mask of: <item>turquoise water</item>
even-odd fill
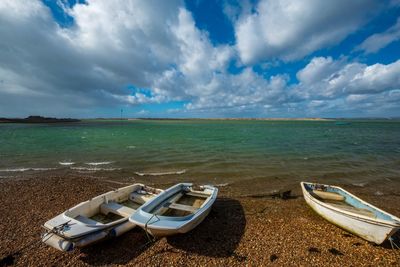
[[[261,179],[277,179],[298,181],[311,178],[332,179],[341,179],[346,182],[361,183],[373,180],[400,180],[400,121],[351,121],[345,124],[332,121],[261,121],[159,120],[138,120],[136,121],[89,121],[67,124],[0,124],[0,176],[5,177],[27,173],[38,173],[59,170],[84,173],[100,173],[104,175],[150,175],[168,176],[183,177],[216,183],[228,183],[242,180]]]

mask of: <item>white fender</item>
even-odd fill
[[[136,225],[130,222],[130,221],[126,221],[128,222],[123,223],[120,225],[114,228],[111,232],[111,236],[119,236],[132,229],[136,226]]]
[[[70,251],[74,248],[74,244],[70,241],[66,240],[63,238],[55,234],[49,233],[47,233],[42,236],[42,242],[52,247],[61,251]]]
[[[73,243],[74,245],[74,247],[83,247],[89,245],[98,241],[105,238],[107,236],[107,232],[103,231],[97,233],[89,235],[81,239],[80,240]]]

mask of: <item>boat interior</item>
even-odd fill
[[[128,218],[143,204],[157,193],[151,190],[145,190],[149,188],[135,186],[137,187],[126,188],[119,190],[110,192],[94,198],[75,207],[67,211],[65,214],[70,217],[85,224],[96,225],[107,224],[111,224],[115,222],[122,221]]]
[[[211,196],[212,194],[201,191],[191,190],[189,191],[181,190],[171,196],[163,201],[152,209],[150,213],[157,215],[167,216],[172,217],[180,217],[187,216],[193,214],[204,205]]]
[[[379,218],[379,219],[393,221],[392,217],[386,213],[382,212],[362,201],[361,201],[345,191],[341,190],[340,188],[329,186],[316,184],[312,184],[304,183],[306,190],[315,198],[322,202],[326,203],[331,206],[359,215],[367,216],[374,219]]]

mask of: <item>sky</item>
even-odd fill
[[[0,117],[24,117],[32,115],[85,118],[112,117],[122,117],[207,118],[226,118],[379,117],[400,117],[400,0],[242,0],[167,0],[0,0]]]

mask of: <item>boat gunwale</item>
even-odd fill
[[[398,228],[400,229],[400,219],[397,217],[384,211],[365,201],[361,199],[340,187],[317,183],[322,185],[327,186],[341,190],[345,192],[357,200],[365,204],[370,207],[379,211],[389,216],[393,219],[393,224],[391,221],[385,220],[378,218],[373,219],[367,216],[340,209],[340,208],[329,205],[329,203],[325,203],[312,196],[309,191],[305,188],[304,184],[318,184],[316,183],[306,182],[301,182],[302,190],[307,193],[307,196],[310,200],[323,207],[345,215],[349,217],[376,225]]]

